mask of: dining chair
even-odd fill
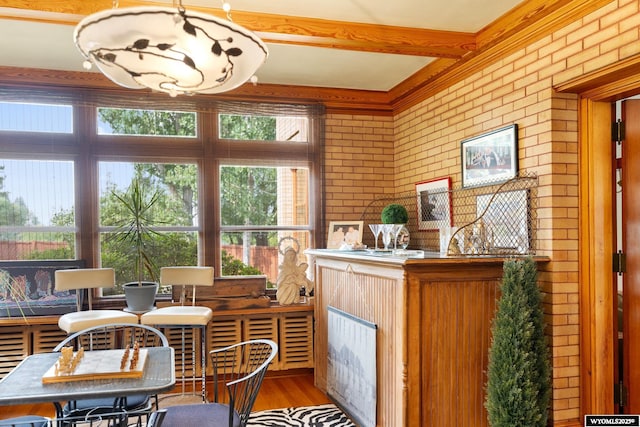
[[[32,415],[27,415],[5,419],[0,419],[0,427],[49,427],[50,425],[51,419],[42,416]]]
[[[53,352],[58,352],[64,347],[71,347],[76,350],[82,347],[86,351],[124,349],[128,346],[132,349],[136,342],[141,347],[169,347],[169,342],[165,335],[158,329],[145,325],[125,323],[121,324],[111,324],[94,326],[75,333],[67,337],[54,348]],[[158,408],[158,397],[144,394],[112,398],[86,399],[67,402],[63,408],[61,421],[63,425],[74,425],[78,419],[88,415],[100,415],[107,418],[109,413],[125,412],[127,417],[137,417],[137,425],[142,426],[142,416],[147,416],[147,421],[153,407]],[[119,426],[119,422],[109,424]]]
[[[276,343],[270,340],[260,339],[247,341],[211,351],[210,356],[212,362],[213,376],[213,402],[197,404],[171,406],[166,408],[166,413],[162,426],[167,427],[197,426],[242,427],[246,426],[264,377],[269,366],[276,356],[279,348]]]
[[[108,309],[92,310],[92,302],[91,289],[98,288],[111,288],[115,286],[115,272],[113,268],[88,268],[86,269],[64,269],[55,271],[55,287],[57,291],[72,290],[87,290],[88,311],[82,311],[82,298],[78,297],[77,311],[60,316],[58,323],[59,327],[69,334],[94,326],[115,323],[124,323],[133,324],[138,323],[138,316],[132,313],[128,313],[121,310],[114,310]]]
[[[185,390],[186,371],[185,367],[186,351],[186,331],[190,329],[194,331],[199,329],[199,335],[201,351],[201,390],[202,400],[206,402],[206,347],[207,325],[214,315],[210,307],[196,306],[196,287],[201,286],[214,286],[214,268],[203,266],[175,266],[171,267],[162,267],[160,271],[160,286],[182,286],[179,301],[180,305],[164,307],[143,314],[140,319],[141,324],[154,326],[158,328],[178,328],[181,332],[181,372],[182,394]],[[195,392],[196,370],[196,344],[192,342],[192,392]],[[186,306],[186,286],[192,287],[191,304]]]

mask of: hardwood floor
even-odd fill
[[[318,405],[331,402],[325,394],[314,386],[313,378],[313,374],[304,372],[294,375],[279,375],[267,376],[264,380],[253,409],[255,411],[288,407]],[[53,406],[47,403],[45,404],[31,404],[14,406],[0,407],[0,419],[29,414],[41,415],[51,417],[54,415]]]

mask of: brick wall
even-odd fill
[[[553,394],[551,419],[555,425],[580,425],[580,394],[578,276],[578,96],[554,93],[553,86],[640,52],[640,17],[638,0],[617,0],[578,21],[499,60],[460,82],[389,119],[382,117],[330,115],[327,122],[327,188],[327,220],[356,219],[363,206],[376,194],[412,191],[416,182],[450,175],[455,188],[461,183],[460,140],[515,123],[519,126],[519,169],[537,173],[539,177],[538,206],[538,253],[552,259],[539,278],[545,295],[545,306],[553,357]]]
[[[367,204],[377,196],[394,193],[394,157],[393,118],[379,116],[330,115],[326,119],[325,148],[325,191],[327,196],[326,203],[326,221],[358,220]]]

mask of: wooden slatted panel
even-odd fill
[[[269,339],[278,343],[278,320],[277,316],[270,317],[248,318],[243,320],[243,341],[254,339]],[[272,362],[269,368],[271,370],[281,370],[280,366],[279,357],[276,357]]]
[[[354,263],[331,260],[330,265],[319,265],[326,260],[319,259],[316,280],[322,286],[316,286],[315,306],[316,310],[315,357],[317,362],[315,367],[316,383],[321,390],[326,390],[328,349],[327,336],[327,306],[331,306],[377,325],[377,426],[404,426],[403,395],[407,391],[403,389],[404,373],[403,349],[404,343],[403,274],[401,269],[392,266],[387,268],[374,264],[360,265]]]
[[[209,351],[215,349],[223,348],[242,341],[242,318],[231,318],[229,319],[215,319],[209,322],[207,344]],[[211,364],[211,360],[210,358],[206,360],[208,364],[207,371],[207,375],[213,375],[213,370]]]
[[[55,346],[67,337],[66,332],[62,330],[56,325],[35,325],[30,328],[33,335],[33,353],[43,353],[52,351]]]
[[[313,367],[313,316],[310,314],[302,316],[293,316],[289,314],[283,314],[280,319],[280,338],[279,343],[280,369],[285,370],[285,369],[306,368]]]
[[[213,320],[209,323],[207,345],[209,350],[225,347],[242,341],[242,322],[240,318],[234,318],[230,319]]]
[[[4,327],[0,328],[0,333],[2,338],[0,341],[0,378],[4,377],[8,373],[28,355],[30,354],[30,336],[28,328],[22,327],[15,327]]]

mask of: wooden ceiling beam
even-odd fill
[[[458,59],[476,49],[475,35],[470,33],[444,31],[328,20],[241,11],[232,11],[232,21],[255,32],[267,43],[288,44],[380,53]],[[73,2],[58,0],[40,0],[36,1],[16,0],[0,0],[0,18],[9,19],[21,19],[33,21],[74,25],[85,16],[112,7],[112,0],[86,0]],[[148,5],[171,6],[171,3],[136,0],[119,0],[119,8]],[[189,6],[189,10],[204,12],[225,19],[227,14],[219,8],[212,8]]]

